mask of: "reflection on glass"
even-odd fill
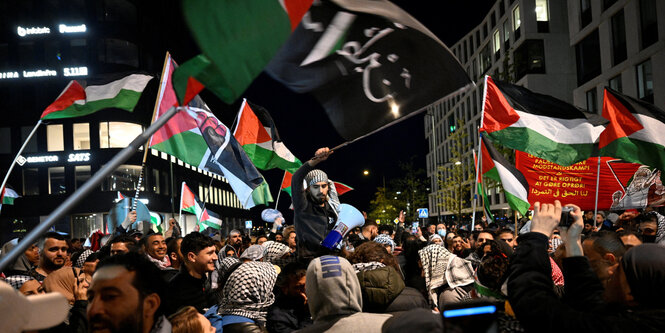
[[[65,178],[65,167],[48,167],[49,189],[49,194],[62,194],[66,193]]]
[[[77,123],[73,125],[73,138],[74,150],[90,150],[90,131],[88,123]]]

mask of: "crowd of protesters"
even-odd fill
[[[305,183],[305,187],[293,186],[294,222],[289,224],[277,210],[266,209],[261,217],[273,227],[267,234],[250,237],[234,229],[223,239],[195,231],[182,236],[174,220],[166,233],[129,233],[112,236],[95,233],[87,239],[69,239],[56,231],[47,233],[3,271],[0,286],[0,332],[42,331],[64,332],[404,332],[663,332],[665,319],[665,216],[652,209],[586,213],[571,204],[570,226],[560,225],[562,203],[535,203],[531,218],[508,224],[480,222],[473,226],[439,223],[413,229],[402,211],[392,225],[379,225],[367,219],[361,227],[351,229],[334,251],[319,245],[338,222],[338,200],[333,183],[315,166],[329,157],[332,152],[323,147],[293,175],[293,184]],[[465,316],[452,315],[457,309],[485,309],[489,306],[492,310],[482,314]],[[63,296],[68,306],[62,310],[53,299],[44,298],[54,292]],[[1,247],[4,256],[21,240],[15,239]]]

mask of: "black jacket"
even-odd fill
[[[168,316],[176,312],[179,308],[190,305],[196,308],[200,313],[204,313],[204,309],[208,308],[213,304],[212,299],[212,295],[206,287],[206,278],[198,279],[191,276],[184,267],[168,282],[163,307],[165,315]]]
[[[301,261],[307,261],[330,252],[320,245],[323,240],[336,223],[336,215],[334,211],[326,201],[323,207],[313,202],[303,187],[303,182],[306,175],[313,169],[308,163],[304,163],[294,174],[292,178],[292,199],[294,210],[294,223],[296,232],[298,251],[298,255]]]
[[[303,303],[302,298],[296,298],[280,295],[268,311],[266,329],[272,333],[282,333],[291,332],[303,328],[312,324],[313,323],[308,305]]]
[[[665,309],[650,309],[617,307],[604,303],[602,285],[592,270],[586,257],[575,257],[565,258],[563,263],[565,284],[565,295],[563,300],[558,298],[553,289],[549,259],[547,254],[548,238],[541,233],[528,233],[521,236],[518,241],[519,245],[511,259],[509,270],[508,291],[510,303],[518,319],[527,332],[582,332],[586,333],[597,332],[662,332],[665,325]]]

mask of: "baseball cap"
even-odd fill
[[[38,295],[24,296],[4,281],[0,281],[0,311],[3,315],[3,320],[0,321],[0,332],[5,332],[10,333],[50,328],[63,322],[66,318],[70,309],[67,299],[61,294],[56,292]]]

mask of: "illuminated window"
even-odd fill
[[[123,122],[100,122],[100,148],[126,148],[136,137],[142,133],[142,125]]]
[[[102,191],[135,191],[138,183],[141,172],[141,166],[135,165],[122,165],[106,178],[102,184]],[[143,186],[139,190],[144,191],[145,190]]]
[[[520,8],[521,7],[517,6],[513,9],[513,29],[515,37],[515,40],[518,40],[520,37],[520,29],[521,25],[520,12]]]
[[[495,59],[497,59],[498,60],[500,56],[501,42],[500,34],[499,30],[495,30],[493,36],[493,51],[495,55]]]
[[[76,166],[75,167],[75,189],[77,189],[81,186],[90,178],[91,178],[91,167],[88,165],[78,165]]]
[[[38,168],[24,168],[22,173],[23,179],[23,196],[35,195],[39,195],[39,185]]]
[[[74,145],[73,150],[90,150],[90,131],[88,123],[79,123],[77,124],[73,124],[73,141]]]
[[[535,5],[535,11],[537,24],[537,28],[538,32],[543,33],[549,32],[549,17],[548,0],[536,0]]]
[[[47,151],[64,151],[63,128],[63,124],[54,124],[52,125],[47,125]]]
[[[48,190],[49,194],[62,194],[66,193],[65,178],[65,167],[49,167],[48,170]]]

